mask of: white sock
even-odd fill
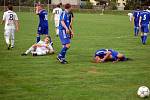
[[[57,35],[59,35],[59,29],[57,28],[56,36]]]
[[[31,52],[35,50],[33,49],[35,48],[31,47],[24,53],[27,54]]]

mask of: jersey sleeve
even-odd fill
[[[16,16],[14,17],[16,21],[17,19],[18,21],[18,17],[16,13],[14,15]]]
[[[3,18],[2,20],[5,20],[6,19],[6,15],[4,11]]]

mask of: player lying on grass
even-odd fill
[[[43,40],[45,41],[40,41],[37,43],[31,46],[26,52],[21,54],[23,56],[25,56],[30,53],[34,56],[40,56],[48,54],[53,54],[54,52],[54,50],[49,41],[51,40],[49,39],[51,38],[47,37]]]
[[[125,61],[129,59],[127,58],[122,54],[114,50],[110,49],[99,49],[101,50],[97,50],[95,53],[94,60],[95,63],[100,63],[108,61],[116,62],[119,61]]]

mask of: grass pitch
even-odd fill
[[[30,55],[26,57],[19,56],[20,54],[30,47],[36,40],[36,31],[38,23],[38,18],[35,14],[31,13],[18,13],[19,18],[20,22],[20,30],[15,34],[16,45],[14,49],[7,51],[5,43],[3,36],[3,25],[0,26],[0,88],[0,100],[111,100],[140,100],[136,94],[138,87],[142,85],[149,86],[150,88],[150,40],[148,37],[148,44],[143,46],[140,42],[140,37],[136,38],[133,37],[133,30],[129,22],[128,16],[118,15],[105,15],[101,16],[98,14],[75,14],[75,18],[74,25],[75,35],[72,40],[71,47],[68,51],[67,55],[67,59],[70,63],[66,65],[61,64],[55,59],[60,50],[61,46],[59,38],[55,37],[54,27],[54,23],[51,21],[49,22],[50,26],[50,30],[56,52],[54,55],[49,56],[33,57]],[[116,64],[110,63],[95,64],[91,63],[92,56],[96,50],[101,48],[110,48],[114,49],[123,53],[128,57],[134,59],[131,61],[115,63]],[[150,98],[148,98],[144,100],[150,100]]]

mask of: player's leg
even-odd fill
[[[13,28],[11,31],[11,48],[14,48],[15,38],[15,30]]]
[[[144,38],[144,28],[145,27],[141,26],[141,39],[142,45],[144,41],[143,42]]]
[[[143,34],[144,32],[143,37],[143,42],[142,42],[145,46],[147,39],[147,34],[149,31],[149,26],[148,25],[144,27],[144,31]]]
[[[139,27],[136,27],[135,25],[134,30],[134,35],[137,36],[138,36],[139,31]]]
[[[60,52],[58,56],[57,57],[57,58],[60,62],[64,64],[68,62],[65,60],[66,53],[67,51],[70,47],[70,40],[66,35],[65,30],[60,30],[59,34],[61,42],[63,46],[63,47]]]
[[[6,29],[8,30],[5,30],[4,34],[5,40],[9,51],[11,45],[10,42],[10,29]]]
[[[59,20],[55,20],[56,33],[56,36],[60,35],[59,34]]]
[[[26,56],[26,55],[35,51],[37,47],[35,45],[31,46],[28,50],[25,50],[27,51],[21,54],[22,56]]]
[[[38,29],[36,38],[36,42],[37,44],[40,40],[40,36],[42,33],[42,27],[40,26],[38,26]]]
[[[44,51],[39,47],[38,46],[34,52],[31,52],[33,56],[39,56],[46,55],[47,54],[45,50]]]

